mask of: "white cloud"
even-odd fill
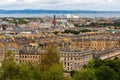
[[[82,10],[80,9],[85,10],[118,10],[120,11],[119,7],[120,0],[0,0],[0,8],[3,9],[78,9]]]

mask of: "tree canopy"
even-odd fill
[[[75,75],[73,77],[74,80],[120,80],[120,59],[116,58],[113,60],[103,60],[99,59],[91,60],[87,65],[77,72],[71,75]]]
[[[5,56],[5,58],[3,62],[2,61],[2,66],[0,68],[0,80],[69,80],[69,78],[65,77],[64,76],[64,72],[63,67],[59,62],[59,57],[58,53],[54,50],[50,50],[49,48],[48,52],[47,50],[45,54],[42,55],[44,56],[42,60],[43,60],[42,63],[41,63],[38,65],[31,65],[30,63],[26,63],[18,64],[15,62],[15,57],[14,52],[13,54],[10,50]],[[46,66],[42,71],[42,65]]]

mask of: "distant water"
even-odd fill
[[[79,15],[81,17],[86,17],[90,18],[99,17],[116,17],[120,18],[120,13],[78,13],[80,14],[76,14],[74,15]],[[53,16],[54,14],[0,14],[0,17],[38,17],[49,16]],[[62,15],[67,15],[65,14],[56,14],[54,15],[59,15],[57,16]]]

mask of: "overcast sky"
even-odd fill
[[[75,10],[91,10],[106,11],[120,11],[120,0],[0,0],[0,9],[8,9],[6,10],[11,9],[46,9],[57,10],[55,9],[60,10],[64,9]]]

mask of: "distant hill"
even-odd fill
[[[31,9],[28,9],[24,10],[0,10],[0,14],[44,14],[42,13],[51,14],[69,14],[82,13],[120,13],[120,11],[96,11],[82,10],[31,10],[33,9],[29,10]]]

